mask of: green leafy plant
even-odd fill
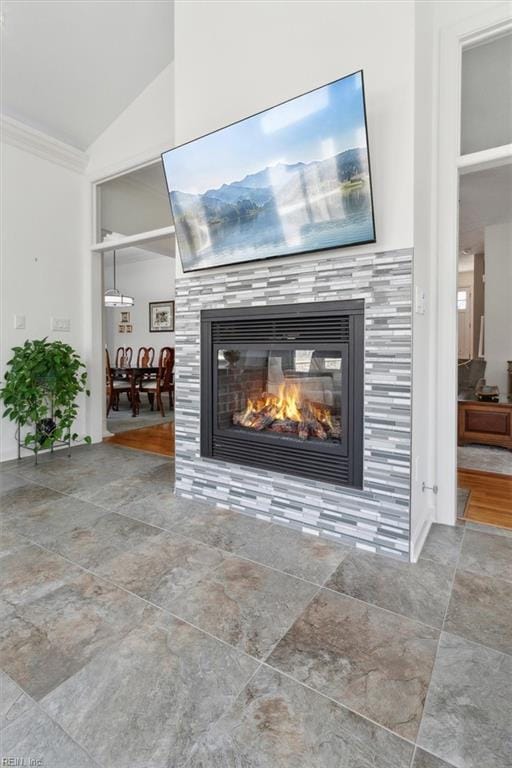
[[[77,440],[78,434],[71,431],[78,412],[77,398],[80,393],[90,394],[86,387],[87,377],[84,364],[72,347],[60,341],[49,341],[45,338],[41,340],[27,340],[24,345],[12,348],[14,355],[8,362],[4,385],[0,390],[0,398],[5,404],[4,416],[17,424],[20,430],[24,427],[30,427],[23,439],[23,444],[36,450],[51,447],[59,441]],[[86,436],[83,441],[91,443],[90,437]]]

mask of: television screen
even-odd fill
[[[359,71],[202,137],[167,151],[162,156],[183,270],[191,271],[224,265],[373,242],[375,237],[364,93],[363,72]]]

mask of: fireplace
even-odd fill
[[[345,301],[201,311],[201,456],[342,485],[362,488],[364,312],[364,300]]]

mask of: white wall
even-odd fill
[[[486,227],[485,232],[485,358],[487,362],[485,377],[488,384],[498,385],[502,394],[508,394],[507,361],[512,360],[512,303],[511,298],[512,276],[512,222]]]
[[[82,276],[86,257],[84,245],[87,222],[87,187],[83,174],[8,143],[2,143],[2,175],[1,306],[1,373],[2,379],[12,346],[21,344],[27,339],[47,337],[51,340],[59,339],[73,346],[88,364],[84,345]],[[1,426],[1,461],[13,458],[16,454],[13,425],[3,418]],[[70,333],[56,333],[51,330],[51,317],[70,320],[71,328]],[[26,326],[25,330],[14,330],[14,314],[25,315]],[[82,436],[86,430],[84,414],[82,410],[76,426]]]
[[[383,250],[413,246],[413,168],[414,2],[326,2],[319,0],[263,3],[257,0],[235,3],[223,0],[175,4],[175,135],[178,144],[239,119],[359,69],[364,68],[378,250]]]
[[[175,298],[174,258],[164,257],[122,264],[122,250],[117,254],[116,279],[118,287],[127,295],[134,297],[135,301],[134,307],[128,309],[133,330],[132,334],[118,333],[118,327],[120,322],[121,308],[105,308],[106,341],[112,363],[114,362],[116,349],[120,346],[131,346],[133,350],[133,362],[135,362],[137,351],[141,346],[152,346],[155,350],[155,361],[157,361],[159,351],[162,346],[175,346],[175,333],[149,332],[149,302],[166,300]],[[112,287],[112,268],[105,269],[105,287]]]
[[[161,152],[173,146],[174,136],[173,123],[174,77],[173,64],[169,64],[155,79],[101,135],[86,151],[89,156],[88,175],[92,178],[104,177],[127,169],[151,158],[157,158]]]
[[[174,71],[171,63],[104,132],[88,149],[89,162],[87,168],[87,176],[89,180],[89,204],[94,205],[91,183],[128,170],[158,158],[161,152],[174,145]],[[102,339],[102,269],[100,259],[91,258],[86,303],[89,309],[88,324],[88,340],[91,362],[91,376],[94,393],[102,392],[104,385],[104,357]],[[89,430],[95,435],[102,436],[105,427],[103,399],[94,395],[88,407],[88,418]],[[96,237],[91,223],[88,235],[88,243]],[[90,223],[93,218],[90,211]]]

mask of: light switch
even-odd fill
[[[26,327],[26,319],[25,315],[14,315],[14,328],[20,330],[25,329]]]
[[[64,332],[70,332],[70,320],[66,318],[51,318],[51,328],[53,331]]]
[[[425,315],[426,298],[425,291],[420,288],[416,285],[415,292],[415,314]]]

